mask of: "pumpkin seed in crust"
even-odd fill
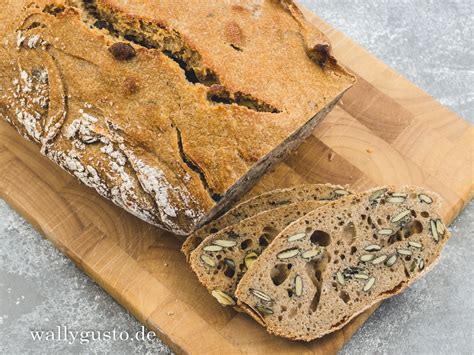
[[[308,259],[309,260],[313,258],[321,253],[321,249],[310,249],[312,250],[308,250],[302,253],[301,255],[304,259]]]
[[[288,236],[288,241],[291,242],[292,242],[302,239],[306,236],[306,233],[300,233],[293,235],[289,237]]]
[[[411,212],[410,210],[406,210],[404,211],[403,211],[394,216],[391,220],[392,223],[397,223],[401,221],[412,213]]]
[[[363,291],[366,292],[370,290],[373,286],[375,282],[375,278],[373,277],[371,277],[367,282],[363,288]]]
[[[436,228],[438,232],[440,235],[444,235],[445,233],[446,228],[445,227],[443,223],[440,219],[437,219],[436,222]]]
[[[255,296],[266,302],[272,302],[272,298],[263,292],[259,290],[252,288],[250,288],[249,291]]]
[[[200,258],[205,264],[211,267],[215,267],[216,265],[215,261],[209,256],[205,254],[202,254]]]
[[[393,203],[395,204],[399,203],[403,203],[406,199],[406,197],[396,196],[392,196],[390,197],[389,197],[385,200],[389,203]]]
[[[270,315],[274,313],[274,312],[270,307],[262,305],[257,305],[256,308],[259,312],[266,315]]]
[[[437,243],[439,240],[439,236],[437,228],[436,223],[435,221],[431,219],[430,222],[430,227],[433,238]]]
[[[258,257],[257,253],[256,253],[252,251],[247,254],[246,255],[244,260],[246,268],[248,269],[257,258]]]
[[[237,245],[237,243],[236,241],[226,240],[216,240],[212,242],[212,244],[223,247],[224,248],[228,248],[233,247]]]
[[[424,269],[424,260],[420,257],[417,262],[418,268],[420,271]]]
[[[209,245],[203,248],[204,251],[212,252],[216,252],[221,251],[223,250],[222,246],[216,245]]]
[[[295,292],[296,296],[301,296],[303,292],[303,283],[302,278],[298,275],[296,275],[294,280],[295,288]]]
[[[211,293],[213,297],[215,297],[220,304],[226,306],[232,306],[236,304],[235,300],[230,296],[224,292],[216,289],[211,292]]]
[[[338,282],[343,286],[345,285],[345,279],[343,274],[340,271],[336,273],[336,277]]]
[[[280,259],[287,259],[292,258],[299,254],[299,249],[297,248],[291,248],[283,251],[278,254],[277,253],[277,258]]]
[[[384,195],[387,190],[385,187],[384,189],[382,189],[375,191],[370,195],[369,200],[371,202],[372,202],[378,199]]]
[[[404,193],[394,192],[396,193],[392,193],[391,196],[394,197],[402,197],[406,199],[408,196],[408,195]]]
[[[382,255],[372,260],[372,264],[376,265],[377,264],[384,262],[387,258],[387,255]]]
[[[336,189],[338,190],[334,190],[334,193],[337,195],[343,196],[351,194],[347,191],[342,189]]]
[[[372,261],[375,257],[375,255],[371,254],[365,254],[359,257],[360,261],[365,262]]]
[[[418,195],[420,202],[422,202],[428,204],[432,204],[433,200],[431,197],[425,194],[422,193]]]

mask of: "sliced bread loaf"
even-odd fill
[[[297,202],[278,208],[265,211],[243,220],[216,233],[209,236],[191,253],[190,262],[192,268],[197,275],[200,281],[223,306],[235,305],[235,291],[238,283],[247,270],[262,252],[283,229],[291,223],[313,210],[323,205],[329,201],[312,199],[305,201]],[[337,189],[339,194],[333,194],[332,199],[347,193],[349,191]]]
[[[283,230],[255,262],[239,283],[236,293],[239,304],[271,333],[288,338],[309,341],[341,328],[357,315],[376,303],[400,292],[433,266],[449,236],[447,229],[436,212],[440,199],[436,194],[416,188],[407,187],[397,191],[391,188],[383,188],[349,196],[327,204],[309,213]]]
[[[240,222],[242,220],[255,215],[261,212],[277,208],[297,202],[311,200],[333,200],[348,193],[344,187],[328,184],[305,184],[288,188],[273,190],[257,196],[243,202],[238,205],[219,218],[204,226],[189,236],[183,245],[181,250],[185,255],[189,262],[190,253],[209,235],[215,233],[224,228]]]

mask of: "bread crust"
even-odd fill
[[[253,8],[253,2],[210,2],[194,4],[171,1],[67,0],[5,1],[0,19],[4,33],[0,49],[0,116],[14,126],[24,137],[37,143],[43,153],[81,181],[143,220],[180,235],[187,235],[214,215],[225,209],[255,181],[264,171],[302,138],[303,134],[287,139],[311,121],[313,126],[354,82],[354,77],[330,60],[323,66],[312,61],[301,38],[304,31],[299,22],[280,5],[272,1],[266,1]],[[143,25],[143,30],[134,36],[126,23]],[[272,78],[275,67],[281,67],[282,77]]]

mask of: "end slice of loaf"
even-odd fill
[[[400,292],[433,266],[449,236],[447,229],[436,212],[440,200],[436,194],[416,188],[407,187],[400,190],[383,188],[349,196],[322,206],[293,223],[280,233],[246,273],[239,284],[236,293],[239,304],[271,333],[291,339],[310,341],[341,328],[357,315],[376,303]]]
[[[277,208],[294,203],[302,201],[315,200],[333,200],[348,193],[344,187],[328,184],[304,184],[289,188],[279,189],[267,192],[242,202],[219,218],[202,227],[188,237],[184,243],[181,250],[189,261],[190,255],[208,235],[215,233],[223,229],[261,212]]]
[[[235,305],[235,298],[234,294],[238,283],[247,270],[263,251],[282,230],[292,222],[302,217],[309,212],[325,204],[330,200],[349,194],[350,192],[339,187],[328,185],[319,185],[303,187],[289,195],[280,191],[275,194],[280,196],[285,195],[285,201],[297,201],[282,207],[272,209],[256,214],[207,237],[191,254],[190,263],[193,270],[197,275],[200,281],[223,306]],[[313,193],[306,195],[299,194],[304,191],[310,191]],[[308,200],[298,201],[304,197]]]

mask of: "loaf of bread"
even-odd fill
[[[291,0],[176,1],[118,0],[3,0],[0,16],[2,35],[0,46],[0,116],[27,138],[38,144],[42,152],[84,183],[143,220],[184,236],[227,209],[275,162],[304,139],[354,82],[354,77],[341,67],[331,55],[329,43],[323,34],[308,23]]]
[[[338,186],[326,185],[304,185],[297,189],[278,190],[263,196],[276,195],[286,195],[287,204],[278,208],[270,209],[252,216],[208,236],[191,254],[190,263],[199,280],[223,306],[235,305],[235,298],[234,294],[238,283],[247,270],[263,251],[282,230],[292,222],[302,217],[311,211],[330,201],[350,194],[350,192]],[[310,191],[313,193],[305,195],[303,191]]]
[[[304,184],[286,188],[272,190],[242,202],[228,211],[222,216],[205,225],[190,235],[183,244],[181,251],[185,254],[188,261],[191,253],[206,237],[219,231],[224,228],[229,227],[243,220],[262,212],[274,209],[298,202],[313,200],[326,201],[335,199],[348,193],[344,187],[330,184]]]
[[[440,200],[436,194],[408,187],[401,190],[383,188],[348,196],[320,207],[290,225],[277,236],[252,265],[239,283],[236,292],[239,305],[273,334],[288,338],[308,341],[322,336],[342,327],[358,314],[380,301],[400,292],[432,267],[449,237],[449,233],[436,211]]]

